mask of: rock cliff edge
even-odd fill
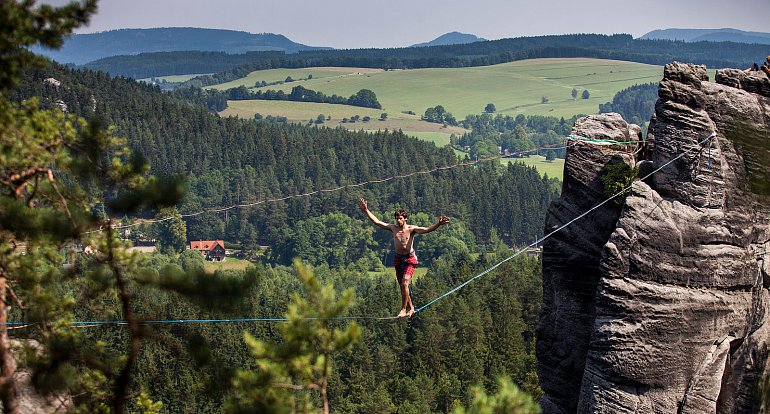
[[[761,72],[717,71],[715,83],[708,81],[705,67],[675,63],[666,66],[647,140],[637,147],[608,149],[578,141],[570,145],[567,155],[562,196],[550,206],[546,220],[546,234],[607,199],[602,181],[610,165],[624,163],[641,178],[666,165],[643,181],[636,178],[626,199],[608,203],[546,240],[542,257],[544,301],[538,332],[537,357],[541,386],[545,393],[540,403],[546,413],[600,412],[629,413],[663,412],[668,413],[752,413],[760,411],[760,380],[768,375],[768,345],[770,334],[770,79]],[[617,113],[585,117],[576,123],[573,134],[587,138],[626,141],[641,139],[638,126],[627,124]]]

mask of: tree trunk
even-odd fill
[[[129,387],[131,378],[131,370],[135,364],[140,347],[141,340],[137,333],[140,328],[137,321],[131,320],[129,324],[131,332],[131,336],[128,355],[126,363],[121,372],[116,382],[116,387],[115,394],[113,398],[113,408],[115,414],[122,414],[125,412]]]
[[[330,410],[327,392],[328,378],[329,372],[329,366],[328,361],[329,355],[325,355],[324,362],[323,373],[324,371],[323,377],[321,382],[320,393],[322,398],[323,404],[323,414],[329,414]]]
[[[10,342],[8,336],[7,322],[8,318],[8,308],[6,304],[7,288],[7,280],[5,272],[0,269],[0,401],[2,401],[4,414],[18,414],[19,410],[14,377],[16,366],[11,350]]]
[[[131,379],[131,371],[137,359],[141,344],[142,332],[142,328],[138,319],[131,309],[131,295],[129,291],[128,283],[124,278],[120,267],[114,254],[112,222],[109,222],[107,238],[108,258],[108,263],[113,271],[119,295],[122,305],[123,315],[128,325],[130,338],[128,353],[126,363],[116,381],[115,392],[113,399],[113,409],[115,414],[121,414],[125,413],[129,386]]]

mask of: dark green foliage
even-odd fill
[[[236,323],[215,325],[190,323],[186,324],[155,325],[144,327],[153,340],[144,342],[134,372],[133,388],[147,390],[153,400],[161,401],[168,413],[218,412],[224,400],[223,390],[230,390],[229,383],[236,369],[251,366],[243,341],[243,329],[249,325]],[[246,314],[250,316],[276,316],[272,312],[286,309],[286,303],[263,310],[261,304],[278,304],[279,300],[262,297],[258,299],[253,296],[258,287],[256,271],[236,272],[219,272],[215,274],[193,273],[188,277],[182,277],[182,271],[176,264],[168,265],[174,258],[155,253],[144,264],[143,278],[157,278],[151,281],[172,289],[154,289],[148,285],[136,291],[135,306],[140,309],[143,320],[184,319],[231,318]],[[80,304],[75,316],[80,320],[110,320],[117,312],[114,302],[104,298],[97,300],[79,295]],[[126,334],[126,327],[106,326],[99,329],[81,330],[84,337],[92,343],[104,340],[110,348],[120,348]],[[295,283],[290,283],[284,288],[297,290],[301,287]],[[158,272],[164,262],[167,269]],[[197,292],[194,296],[185,293]],[[276,286],[271,282],[266,286]],[[174,292],[186,292],[181,295]]]
[[[375,412],[449,413],[459,404],[468,407],[475,397],[466,391],[475,385],[481,385],[490,392],[499,389],[496,380],[502,374],[509,376],[515,385],[531,394],[538,392],[534,356],[534,334],[539,315],[542,291],[539,260],[528,257],[519,257],[422,311],[410,320],[390,321],[360,320],[361,336],[349,352],[336,355],[329,378],[329,401],[333,412],[369,414]],[[238,323],[157,325],[151,328],[156,341],[145,343],[137,363],[136,385],[152,391],[148,395],[173,413],[217,413],[233,390],[230,384],[237,370],[260,372],[243,339],[243,330],[266,346],[285,349],[280,355],[290,355],[289,343],[281,339],[281,333],[293,327],[282,323],[250,322]],[[244,285],[242,299],[233,299],[226,310],[207,307],[167,291],[145,290],[138,292],[137,304],[150,319],[227,319],[243,317],[281,317],[289,311],[291,293],[304,291],[302,282],[290,268],[278,267],[272,269],[259,267],[259,283]],[[388,316],[398,309],[400,299],[392,268],[381,274],[368,275],[351,269],[331,269],[321,266],[313,271],[321,283],[334,285],[338,295],[347,288],[355,290],[357,299],[347,314],[351,316]],[[426,275],[414,281],[413,296],[418,307],[512,253],[502,245],[474,261],[468,254],[452,254],[439,257]],[[92,339],[120,338],[122,327],[85,330]],[[242,272],[228,272],[216,276],[243,279]],[[329,323],[329,328],[343,328],[346,321]],[[101,319],[106,316],[90,314],[79,318]],[[270,388],[262,388],[251,395],[264,395]],[[164,261],[155,255],[152,266]],[[301,294],[302,299],[312,300],[309,295]],[[454,223],[441,231],[451,231]]]
[[[474,234],[465,222],[455,219],[448,226],[442,226],[441,230],[425,235],[418,236],[415,243],[421,265],[430,266],[441,256],[452,257],[462,257],[470,253],[478,250]],[[428,215],[424,213],[412,213],[409,217],[409,222],[414,225],[427,227],[436,222],[437,218]],[[378,236],[389,236],[386,231],[378,231]],[[387,239],[388,245],[383,247],[391,248],[389,237]]]
[[[184,251],[187,246],[187,230],[186,223],[182,220],[181,215],[176,208],[170,208],[159,211],[158,217],[161,221],[156,224],[158,243],[162,251],[172,253],[178,253]]]
[[[172,95],[189,102],[194,102],[207,108],[212,112],[220,112],[227,108],[227,94],[224,92],[211,89],[203,89],[189,86],[187,87],[177,88],[173,90]]]
[[[614,96],[612,101],[599,105],[599,113],[615,112],[620,114],[627,122],[636,124],[641,126],[647,123],[650,119],[654,111],[654,105],[658,98],[658,83],[647,83],[649,84],[634,85],[619,92]]]
[[[354,219],[342,213],[334,212],[328,214],[303,220],[290,227],[285,227],[276,242],[273,252],[279,262],[287,265],[291,263],[294,258],[301,258],[304,262],[317,266],[323,263],[333,268],[345,267],[360,262],[363,269],[377,268],[379,261],[377,257],[373,255],[372,249],[377,245],[373,237],[374,229],[365,222],[359,219]]]
[[[266,345],[279,339],[276,325],[261,323],[201,323],[141,325],[141,320],[273,317],[287,313],[289,292],[299,292],[301,285],[293,273],[281,268],[207,274],[200,271],[201,262],[195,254],[141,256],[125,253],[114,232],[98,233],[90,240],[97,253],[77,255],[74,273],[57,273],[62,258],[50,242],[68,239],[117,211],[130,213],[162,204],[178,193],[180,186],[160,186],[143,175],[150,164],[157,171],[188,176],[191,195],[180,208],[192,211],[303,192],[455,163],[453,152],[394,133],[367,134],[214,117],[200,99],[187,100],[160,94],[157,88],[90,72],[75,72],[53,65],[30,72],[12,95],[16,101],[40,94],[42,105],[53,108],[57,99],[66,101],[71,112],[93,119],[102,118],[127,137],[130,145],[147,153],[147,159],[132,157],[126,151],[106,152],[116,141],[84,122],[61,135],[61,111],[3,110],[4,126],[32,119],[25,127],[39,137],[72,138],[73,157],[60,156],[58,151],[38,151],[33,165],[45,168],[55,163],[65,197],[61,205],[52,180],[21,187],[27,203],[42,194],[38,216],[21,210],[25,204],[7,202],[8,220],[25,220],[28,224],[3,224],[3,228],[18,227],[18,235],[29,242],[26,254],[13,253],[15,241],[2,241],[3,269],[23,269],[33,277],[16,279],[15,289],[27,306],[27,314],[14,313],[16,319],[47,322],[40,325],[45,352],[29,360],[36,384],[46,389],[66,387],[73,396],[73,412],[138,410],[157,411],[160,407],[172,413],[220,412],[237,369],[258,373],[258,365],[244,347],[242,329]],[[511,373],[520,386],[532,388],[532,315],[539,311],[537,263],[521,260],[500,269],[517,276],[473,285],[449,300],[437,303],[412,321],[367,321],[370,333],[348,354],[342,354],[322,377],[329,379],[329,403],[350,412],[449,412],[470,384],[489,383],[501,372]],[[361,215],[350,201],[364,194],[383,209],[396,205],[416,206],[433,214],[445,212],[474,224],[475,236],[461,226],[437,239],[426,239],[425,252],[432,252],[435,270],[415,285],[414,295],[422,304],[490,264],[488,254],[475,261],[470,257],[474,239],[494,238],[496,226],[506,239],[528,239],[542,231],[538,211],[553,197],[552,182],[541,179],[534,169],[516,165],[504,169],[488,164],[399,180],[383,186],[334,193],[191,217],[185,223],[178,215],[151,230],[178,250],[185,225],[191,234],[236,234],[243,245],[261,240],[275,242],[284,230],[308,224],[306,234],[327,226],[356,253],[370,248],[367,238],[353,232],[350,238],[342,237]],[[286,325],[298,331],[265,355],[269,361],[285,360],[317,366],[328,360],[329,346],[320,335],[340,327],[327,319],[348,305],[350,294],[341,302],[311,289],[304,300],[329,305],[305,307],[299,299],[291,314],[321,317]],[[364,300],[352,310],[355,315],[389,315],[399,297],[391,276],[372,276],[356,267],[331,269],[321,265],[317,276],[338,289],[354,286]],[[23,141],[3,140],[3,178],[10,182],[8,196],[17,194],[12,174],[31,160],[16,156],[26,146]],[[72,319],[83,321],[127,320],[127,324],[75,330],[68,327]],[[69,221],[77,223],[72,234],[55,232],[69,206]],[[337,350],[352,344],[352,340],[333,333]],[[65,87],[39,82],[46,77],[56,77]],[[147,200],[147,187],[164,195]],[[302,380],[306,370],[288,375]],[[83,160],[98,161],[94,171]],[[335,259],[335,249],[322,254]],[[315,396],[303,400],[316,406]],[[255,392],[265,391],[258,380]],[[501,247],[497,257],[510,253]]]
[[[638,173],[638,167],[631,168],[624,162],[620,160],[615,160],[615,162],[607,164],[606,169],[606,173],[601,177],[605,195],[609,197],[621,192],[621,195],[615,198],[614,202],[619,205],[623,204],[626,196],[630,193],[630,189],[627,189],[637,177]]]
[[[490,157],[494,157],[499,155],[498,147],[494,141],[490,140],[480,140],[475,142],[471,148],[470,155],[472,159],[477,160]]]
[[[186,175],[189,194],[178,208],[182,213],[196,212],[212,207],[248,203],[383,178],[459,162],[451,150],[406,137],[399,132],[364,133],[269,122],[214,117],[203,107],[159,92],[156,88],[120,78],[110,79],[104,74],[86,71],[73,71],[56,64],[27,73],[14,93],[18,100],[36,94],[41,95],[43,104],[53,106],[56,99],[63,99],[74,112],[93,117],[94,106],[104,121],[115,125],[116,133],[126,136],[131,147],[144,154],[156,175]],[[480,165],[416,176],[358,189],[352,189],[231,210],[227,213],[207,213],[185,219],[188,239],[221,239],[244,242],[248,239],[261,245],[274,245],[283,230],[301,220],[338,210],[352,217],[360,217],[353,201],[362,195],[372,201],[373,209],[391,208],[396,203],[434,215],[447,214],[462,221],[484,223],[470,226],[478,241],[485,240],[491,228],[496,228],[507,243],[530,243],[542,230],[542,212],[555,194],[549,181],[543,180],[534,169],[521,166],[503,169]],[[484,134],[519,125],[526,128],[528,138],[539,144],[557,142],[569,131],[570,122],[547,117],[506,117],[483,114],[466,120],[475,132],[461,141],[466,142]],[[515,142],[530,145],[520,138],[522,134],[498,135],[510,147]],[[38,80],[53,76],[68,87],[57,89]]]
[[[291,92],[288,94],[280,90],[265,90],[251,91],[244,86],[229,89],[224,92],[226,99],[233,100],[285,100],[299,102],[314,102],[319,103],[342,104],[354,106],[381,109],[381,105],[377,100],[376,95],[371,91],[367,89],[363,89],[354,95],[347,99],[338,95],[328,96],[321,92],[316,92],[299,85],[292,88]]]
[[[537,403],[531,396],[521,392],[518,387],[507,378],[501,377],[498,381],[498,390],[496,394],[492,395],[488,395],[483,388],[475,387],[471,390],[473,398],[467,409],[463,407],[458,408],[453,411],[453,414],[488,414],[495,413],[538,414],[542,411]]]
[[[494,113],[496,110],[496,108],[494,104],[492,103],[488,103],[490,104],[487,104],[484,111],[488,113]]]
[[[429,122],[446,124],[451,125],[457,125],[457,122],[453,115],[445,110],[445,109],[442,105],[438,105],[427,109],[422,117],[422,119]]]
[[[125,140],[114,136],[97,115],[95,97],[91,96],[85,110],[89,120],[70,115],[44,101],[42,109],[37,98],[13,102],[0,94],[0,229],[0,347],[0,399],[5,413],[20,413],[14,370],[28,372],[35,387],[46,393],[56,392],[67,402],[53,410],[64,408],[75,413],[125,413],[132,400],[149,413],[161,408],[132,385],[142,342],[151,335],[141,323],[147,309],[136,305],[135,298],[147,290],[169,288],[193,297],[205,294],[208,301],[224,294],[232,297],[245,291],[244,284],[211,278],[202,284],[198,273],[139,271],[141,257],[127,251],[128,243],[120,239],[115,228],[117,220],[109,215],[119,211],[128,219],[151,213],[143,210],[166,207],[177,203],[183,189],[180,180],[161,181],[149,176],[146,160],[125,148]],[[29,62],[28,56],[16,49],[38,41],[52,47],[95,10],[95,2],[74,2],[60,9],[45,5],[35,9],[32,1],[4,1],[0,6],[2,18],[12,20],[11,30],[0,30],[0,67],[9,68],[0,79],[0,90],[6,91],[18,81],[16,67]],[[116,336],[109,332],[97,341],[71,324],[76,316],[125,321]],[[39,86],[60,89],[59,81],[37,79]],[[9,331],[9,320],[28,324],[24,329]],[[20,350],[10,348],[10,337],[18,340]],[[253,285],[254,277],[243,276],[246,285]],[[15,89],[10,96],[18,99]]]
[[[458,144],[462,146],[468,146],[472,148],[480,141],[489,141],[505,150],[512,152],[527,150],[540,146],[557,144],[564,141],[565,137],[570,134],[571,128],[578,116],[574,116],[568,120],[545,116],[527,116],[520,114],[515,117],[484,113],[479,115],[468,115],[462,123],[465,128],[470,128],[472,132],[465,134],[459,139]],[[566,154],[565,149],[554,150],[555,156],[563,158]]]
[[[347,289],[338,297],[332,285],[323,286],[310,269],[296,261],[295,267],[304,287],[304,295],[294,294],[286,316],[287,322],[278,326],[282,340],[277,343],[262,341],[246,333],[245,340],[257,362],[257,368],[253,370],[239,370],[233,382],[235,390],[227,411],[235,413],[295,413],[315,411],[314,406],[323,405],[323,413],[329,413],[328,385],[334,362],[334,357],[341,352],[348,351],[361,335],[360,326],[355,322],[346,322],[343,330],[335,319],[345,316],[353,301],[353,289]],[[313,404],[313,396],[320,397],[321,404]]]
[[[539,314],[540,280],[537,261],[522,259],[511,265],[502,265],[504,269],[479,279],[464,289],[417,314],[408,324],[363,323],[364,335],[351,354],[340,363],[340,382],[331,388],[339,398],[344,396],[345,412],[366,413],[375,397],[381,407],[391,407],[408,412],[450,412],[456,402],[466,400],[465,390],[475,384],[493,385],[495,377],[503,373],[511,375],[520,387],[537,388],[530,385],[534,367],[534,331]],[[446,291],[490,263],[481,259],[475,264],[467,255],[441,257],[426,278],[415,281],[412,294],[418,306]],[[380,307],[394,308],[398,293],[394,281],[382,280],[375,290],[358,285],[359,295],[366,294],[367,300],[352,310],[352,314],[378,314]]]
[[[137,189],[122,189],[116,192],[118,196],[108,201],[107,205],[112,213],[117,214],[123,214],[137,211],[148,210],[155,210],[161,207],[175,204],[186,192],[184,180],[182,176],[177,176],[173,177],[166,177],[158,179],[153,179],[144,187]],[[142,166],[139,164],[132,164],[136,166]]]
[[[178,264],[182,267],[183,271],[188,272],[201,272],[204,268],[205,260],[202,254],[196,250],[192,249],[185,249],[179,256],[178,260]]]
[[[584,99],[589,99],[590,97],[590,92],[586,89],[587,90],[583,90],[583,92],[581,94],[581,98]]]
[[[96,10],[96,0],[88,0],[81,2],[73,3],[63,7],[54,7],[45,4],[33,9],[34,4],[30,1],[20,2],[24,6],[19,8],[19,1],[6,1],[0,2],[0,47],[0,91],[15,86],[21,70],[31,64],[41,64],[43,60],[29,52],[28,47],[38,45],[50,48],[55,48],[61,46],[65,35],[70,33],[77,27],[88,22],[90,17]]]
[[[368,89],[361,89],[360,91],[348,98],[348,104],[353,106],[357,106],[369,108],[380,109],[382,108],[381,104],[377,101],[377,98],[374,92]]]

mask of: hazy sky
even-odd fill
[[[582,0],[282,0],[100,0],[98,12],[88,27],[79,29],[76,33],[88,33],[121,28],[190,27],[229,29],[258,33],[268,32],[282,34],[296,42],[308,45],[340,48],[385,47],[400,47],[431,40],[442,34],[453,31],[473,34],[489,40],[523,36],[574,33],[628,33],[636,37],[655,29],[674,28],[733,28],[750,31],[770,32],[770,0]],[[44,0],[50,4],[65,4],[67,0]]]

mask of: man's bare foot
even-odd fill
[[[406,314],[407,319],[408,318],[410,318],[414,315],[415,311],[414,309],[410,309]]]
[[[405,309],[402,309],[397,316],[397,318],[402,318],[408,315]]]

